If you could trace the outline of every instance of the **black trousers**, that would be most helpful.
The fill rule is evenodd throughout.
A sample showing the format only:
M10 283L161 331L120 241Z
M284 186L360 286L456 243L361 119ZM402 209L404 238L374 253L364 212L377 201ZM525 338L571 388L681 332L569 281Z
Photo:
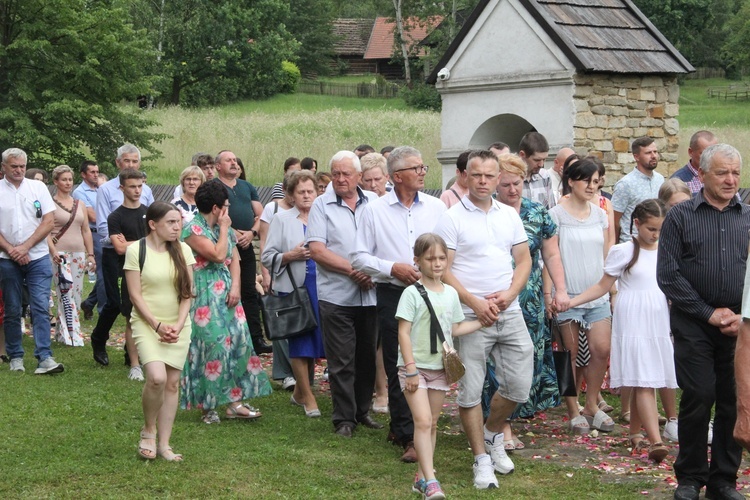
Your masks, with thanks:
M121 311L121 299L118 281L121 271L118 256L113 248L102 248L102 274L106 296L106 302L98 317L97 323L91 335L91 342L94 350L103 350L109 338L109 333L113 325Z
M246 249L237 247L240 258L240 271L241 301L246 317L251 336L256 343L258 339L263 339L263 333L260 314L259 299L255 286L256 280L256 262L254 250L252 244Z
M376 364L377 311L375 306L362 306L350 307L337 305L321 300L319 306L333 407L332 421L335 428L344 423L354 425L369 414L375 380Z
M736 418L736 391L734 373L734 357L736 338L723 335L717 328L684 313L673 307L670 314L671 328L675 342L675 362L678 385L683 391L680 402L678 434L680 447L674 469L679 484L700 487L707 485L714 487L724 485L735 487L742 449L732 437ZM707 431L714 402L716 406L711 449L711 462L709 467L707 453Z
M385 369L388 381L388 385L390 420L390 430L395 436L399 444L404 445L413 439L414 427L411 412L399 384L397 363L398 359L398 322L395 317L396 312L403 288L388 284L377 284L377 304L378 324L380 335Z

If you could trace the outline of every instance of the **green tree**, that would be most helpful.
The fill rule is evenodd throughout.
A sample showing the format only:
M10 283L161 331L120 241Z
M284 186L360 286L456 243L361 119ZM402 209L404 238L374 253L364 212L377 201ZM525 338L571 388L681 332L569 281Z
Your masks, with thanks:
M160 53L152 61L154 72L164 78L164 83L160 90L164 100L172 104L218 104L240 98L257 98L270 96L277 92L282 78L281 64L283 60L295 60L294 54L298 44L283 24L289 17L288 5L280 0L233 0L218 2L211 0L140 0L133 3L133 14L137 24L147 29L153 45Z
M152 123L134 107L123 106L123 100L133 102L137 96L148 93L153 82L146 76L142 63L153 56L148 44L125 20L129 17L119 1L73 0L0 0L0 142L2 148L19 147L27 151L30 165L45 168L61 163L77 164L86 156L92 156L101 162L113 158L117 147L127 141L156 153L153 144L161 139L161 135L148 132Z
M297 64L302 74L321 74L325 75L330 73L330 64L333 58L334 36L332 32L332 22L336 17L332 0L290 0L290 15L285 24L289 32L300 43L297 52Z
M739 74L738 69L750 67L750 0L743 0L737 14L730 19L727 24L727 31L728 35L722 52L724 57L733 73Z

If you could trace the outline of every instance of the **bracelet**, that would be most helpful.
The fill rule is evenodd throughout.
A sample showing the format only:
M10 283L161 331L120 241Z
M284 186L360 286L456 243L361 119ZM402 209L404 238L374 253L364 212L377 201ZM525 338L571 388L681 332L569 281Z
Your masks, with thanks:
M160 321L155 329L155 332L158 333L158 331L161 325L161 323Z
M95 257L95 255L93 254L87 254L87 257Z
M405 377L409 378L410 377L415 377L419 375L419 371L417 371L413 373L407 373L406 372Z
M406 363L404 366L404 368L405 368L411 365L415 365L416 364L413 360L413 362Z

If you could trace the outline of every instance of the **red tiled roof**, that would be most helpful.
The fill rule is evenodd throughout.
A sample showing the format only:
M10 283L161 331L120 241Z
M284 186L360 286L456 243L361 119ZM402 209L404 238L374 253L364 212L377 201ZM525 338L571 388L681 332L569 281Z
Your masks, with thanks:
M396 30L395 22L385 17L378 17L375 22L367 49L363 59L391 59L394 52L394 34ZM427 22L422 22L418 19L413 17L404 19L404 35L407 41L410 51L422 40L427 36L429 32L442 21L443 16L435 16L428 19ZM416 56L422 56L425 54L424 48L418 48Z

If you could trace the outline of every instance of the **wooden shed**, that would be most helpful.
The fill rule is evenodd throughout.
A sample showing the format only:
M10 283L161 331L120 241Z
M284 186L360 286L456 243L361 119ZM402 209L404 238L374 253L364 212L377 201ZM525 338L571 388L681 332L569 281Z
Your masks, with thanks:
M375 21L371 19L351 19L341 18L333 21L332 32L335 39L334 52L336 58L335 65L343 63L345 67L345 72L349 74L358 74L375 73L377 69L376 61L365 61L364 56L368 45ZM336 66L335 70L340 69Z
M435 84L442 97L442 147L438 154L445 181L454 175L456 157L467 148L485 148L494 141L506 142L515 150L522 136L528 131L537 131L545 135L550 144L550 160L562 146L572 147L579 153L600 155L608 169L607 184L612 185L635 164L629 150L633 138L646 135L656 139L661 154L660 171L667 173L676 168L678 144L678 75L694 71L690 64L636 7L630 0L481 0L427 80Z

